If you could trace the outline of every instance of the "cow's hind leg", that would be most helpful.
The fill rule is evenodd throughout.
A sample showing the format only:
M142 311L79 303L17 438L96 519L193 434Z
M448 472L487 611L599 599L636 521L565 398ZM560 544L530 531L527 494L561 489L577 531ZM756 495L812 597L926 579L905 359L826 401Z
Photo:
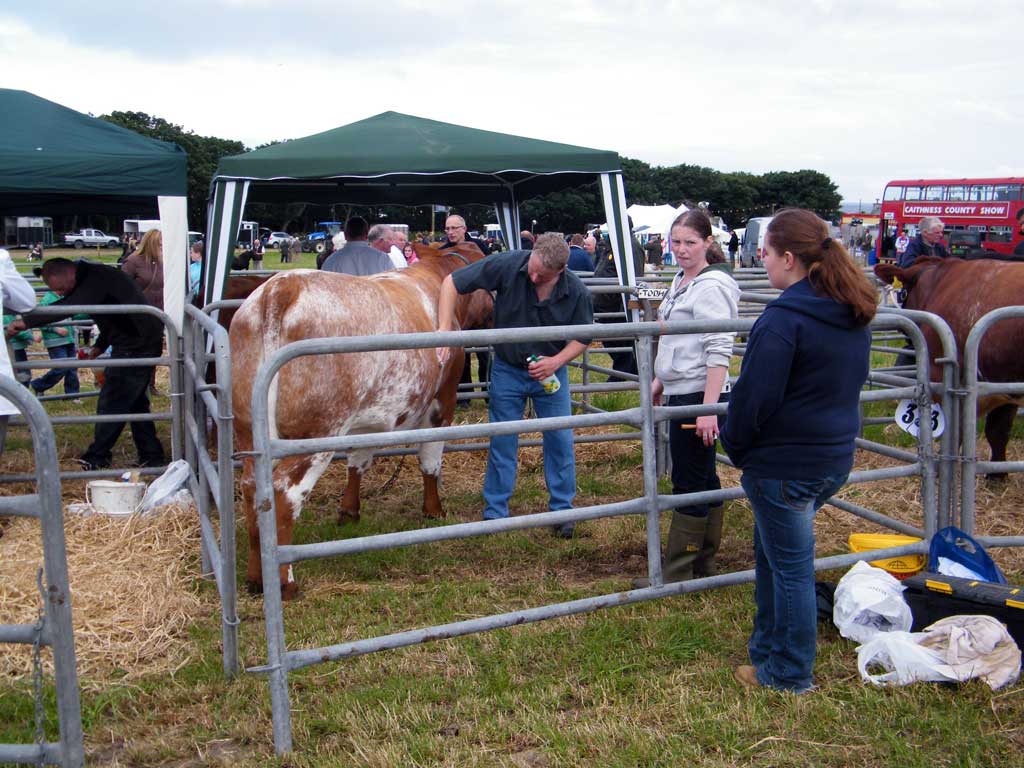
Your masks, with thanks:
M329 451L311 455L286 457L278 462L273 471L274 504L278 546L292 544L293 527L309 494L329 464L332 455ZM247 572L247 585L250 592L259 593L263 592L259 534L255 518L249 528L250 555ZM297 596L298 590L291 565L280 566L279 577L282 599L289 600ZM254 496L254 484L250 484L248 492ZM243 494L247 493L246 483L243 479ZM246 510L251 508L247 500Z
M373 462L373 451L363 450L361 451L351 451L348 455L348 480L338 514L338 524L354 523L360 520L360 497L361 477Z
M1016 403L1010 403L994 409L986 415L985 436L990 446L991 452L991 461L1006 461L1006 450L1009 440L1014 420L1018 407ZM1005 472L987 474L987 479L997 481L1004 481L1008 478Z
M241 482L242 499L247 528L248 550L246 585L249 592L253 594L262 594L261 556L258 524L255 510L254 495L255 491L253 461L249 459L243 462L243 470Z
M423 515L430 518L438 518L443 517L444 513L439 496L439 482L441 471L444 442L422 443L418 453L419 462L423 478Z
M444 441L421 444L418 457L424 483L422 512L425 517L440 518L445 515L439 496L439 483L441 475ZM440 386L437 398L433 403L421 426L427 428L432 427L449 426L452 422L456 406L458 379L456 374L461 365L450 368Z

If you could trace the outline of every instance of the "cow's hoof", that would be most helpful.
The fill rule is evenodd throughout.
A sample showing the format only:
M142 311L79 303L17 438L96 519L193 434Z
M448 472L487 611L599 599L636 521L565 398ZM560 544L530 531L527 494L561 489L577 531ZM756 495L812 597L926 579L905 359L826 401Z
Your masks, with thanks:
M299 597L299 591L297 583L293 582L281 586L281 592L282 600L291 600ZM252 595L262 595L264 591L262 582L247 581L246 584L247 591Z
M993 474L987 474L983 476L987 482L999 484L1005 483L1008 479L1008 473L997 473Z
M445 513L443 509L439 509L433 510L424 508L422 511L423 516L430 519L441 519L445 517Z
M355 512L343 509L340 509L337 516L337 522L339 525L343 525L351 523L358 523L360 519L360 514L357 510Z
M299 589L296 582L293 582L286 584L281 585L281 599L284 601L288 601L293 600L299 597Z

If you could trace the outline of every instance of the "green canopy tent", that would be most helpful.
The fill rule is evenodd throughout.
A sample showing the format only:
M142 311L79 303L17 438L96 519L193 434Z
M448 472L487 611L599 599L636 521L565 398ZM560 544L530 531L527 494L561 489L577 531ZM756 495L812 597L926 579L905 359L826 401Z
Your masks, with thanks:
M303 202L320 204L411 205L493 203L506 242L517 248L520 244L519 203L528 198L600 180L613 250L622 284L635 284L632 259L627 258L628 234L621 166L617 153L479 130L392 112L387 112L332 130L242 154L222 158L212 183L208 224L208 253L204 269L205 301L219 299L230 266L232 250L246 202Z
M187 181L185 152L176 145L152 139L20 90L0 89L0 113L5 117L0 133L0 215L49 215L63 213L96 213L129 215L158 210L163 234L165 285L164 308L179 328L183 320L188 258L186 202Z

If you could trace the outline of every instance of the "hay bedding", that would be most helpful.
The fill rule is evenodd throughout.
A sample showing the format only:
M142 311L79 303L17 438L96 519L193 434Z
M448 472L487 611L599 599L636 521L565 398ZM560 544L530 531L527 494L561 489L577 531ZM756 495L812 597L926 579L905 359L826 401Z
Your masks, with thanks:
M199 526L196 510L190 506L168 505L156 515L123 517L65 515L65 523L78 671L83 682L115 676L128 681L155 674L170 675L190 660L187 628L214 607L205 607L196 592L194 577L198 570ZM40 604L35 574L42 561L42 546L38 521L21 518L11 521L0 539L0 623L34 623ZM21 679L30 673L30 647L1 644L0 649L0 677ZM49 654L43 653L49 666Z

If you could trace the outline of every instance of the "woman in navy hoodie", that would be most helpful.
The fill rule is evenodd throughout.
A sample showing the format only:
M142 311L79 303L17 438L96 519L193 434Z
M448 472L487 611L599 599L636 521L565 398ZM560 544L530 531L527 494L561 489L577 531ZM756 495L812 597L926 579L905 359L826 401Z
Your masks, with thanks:
M870 357L870 322L876 312L877 294L840 242L831 238L826 223L808 210L790 209L777 213L767 229L765 265L772 285L784 292L770 304L752 328L739 378L733 389L727 419L721 435L723 447L742 472L741 482L754 511L755 591L756 615L748 647L752 665L738 666L734 675L742 684L802 692L812 687L812 673L816 652L816 608L813 565L815 545L813 523L815 512L843 485L853 465L854 442L859 430L859 394L868 374Z

